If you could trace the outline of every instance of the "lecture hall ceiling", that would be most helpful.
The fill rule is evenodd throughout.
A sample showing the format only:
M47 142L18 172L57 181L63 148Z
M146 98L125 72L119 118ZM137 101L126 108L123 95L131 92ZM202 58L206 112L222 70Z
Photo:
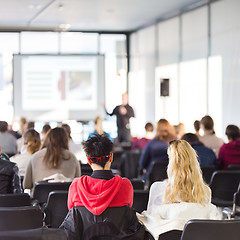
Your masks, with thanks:
M0 29L13 30L29 30L61 30L59 29L77 31L131 31L146 26L170 15L173 15L182 9L191 6L200 5L208 0L6 0L0 0L1 5L0 12Z

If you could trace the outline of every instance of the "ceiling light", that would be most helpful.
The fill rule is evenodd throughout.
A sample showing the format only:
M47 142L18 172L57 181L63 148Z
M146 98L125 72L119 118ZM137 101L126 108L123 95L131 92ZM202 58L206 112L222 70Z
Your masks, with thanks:
M65 8L64 7L63 4L59 4L58 6L58 10L61 11Z

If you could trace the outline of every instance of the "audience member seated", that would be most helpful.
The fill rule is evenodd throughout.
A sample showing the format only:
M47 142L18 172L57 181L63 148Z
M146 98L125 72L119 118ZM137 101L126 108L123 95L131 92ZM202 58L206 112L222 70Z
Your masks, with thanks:
M27 122L26 118L22 117L20 120L20 129L17 133L18 137L19 136L17 140L17 152L20 153L22 149L23 143L23 138L24 134L26 131L27 126Z
M7 154L7 155L11 157L17 153L17 146L16 139L13 135L8 132L8 123L4 121L0 121L0 144L3 152Z
M84 151L83 150L82 144L76 144L73 140L71 136L71 129L69 125L64 123L63 125L62 123L62 128L64 128L67 134L69 142L69 148L70 152L71 152L75 155L77 159L81 161L81 163L86 164L87 164L87 159Z
M20 180L19 176L18 175L18 168L15 163L10 162L9 159L6 159L6 156L2 157L1 145L0 147L0 194L15 193L21 193Z
M222 139L216 136L214 129L214 122L212 118L211 117L207 115L202 118L200 122L200 126L204 133L204 135L203 136L199 136L199 140L207 147L211 148L214 152L216 156L217 157L218 157L218 153L220 148L223 144L224 143Z
M183 123L179 123L178 125L174 125L174 128L176 133L176 137L177 139L181 139L181 138L185 133L185 127Z
M92 137L96 134L100 134L100 135L104 134L105 135L113 142L113 140L110 135L110 134L104 131L102 127L102 118L99 116L97 116L94 121L94 128L95 128L94 132L89 134L88 139Z
M137 216L139 219L157 240L158 236L164 232L172 230L183 230L185 223L191 219L220 219L221 217L215 205L211 204L211 190L204 182L201 173L200 167L195 150L191 147L189 143L183 140L176 140L171 143L168 149L169 163L167 171L168 176L168 180L153 183L150 189L149 201L148 203L147 210L142 212L142 214Z
M41 132L42 136L42 140L44 143L45 138L47 134L51 129L51 127L47 122L43 127Z
M74 180L69 189L68 198L68 207L70 212L61 226L61 228L65 229L70 240L75 239L83 239L84 229L88 228L91 225L98 222L98 216L101 215L103 219L99 222L104 222L120 230L119 234L125 237L124 239L144 239L144 231L137 219L135 214L128 214L125 216L120 215L115 215L114 207L132 206L133 200L133 188L131 183L127 178L123 178L117 175L115 177L110 169L113 158L113 144L105 134L101 135L97 134L82 144L88 158L88 162L93 170L92 176L83 176L80 178ZM127 238L128 234L142 230L142 238ZM130 207L127 211L133 211ZM84 220L80 218L84 214ZM107 217L104 215L107 211ZM78 207L85 207L84 209Z
M140 152L146 147L147 143L153 139L153 135L154 127L152 123L148 122L147 124L146 122L145 128L146 134L145 132L145 137L144 137L140 139L137 139L133 142L132 149L130 150L135 151L140 151Z
M39 133L33 129L28 129L30 130L27 130L23 137L24 145L27 148L23 148L23 150L21 153L10 158L11 161L17 164L19 171L20 176L24 176L27 164L30 158L35 152L39 151L39 150L41 146L41 142Z
M64 175L64 177L72 179L80 176L80 167L79 163L74 154L69 151L68 143L68 139L65 129L57 127L49 131L46 138L42 149L34 154L30 159L27 166L23 184L24 189L32 189L35 183L44 180L44 178L48 178L53 175L60 174Z
M228 125L225 132L229 141L229 143L225 144L223 144L221 148L220 148L218 160L219 169L225 169L229 166L228 165L240 164L240 132L238 127L234 125Z
M200 122L201 121L197 120L193 122L195 123L194 124L195 134L198 136L200 136L200 132L199 134L200 128Z
M157 124L156 129L156 134L155 138L148 143L143 151L139 162L140 168L143 172L143 174L142 178L145 182L148 178L148 175L151 170L152 164L154 162L159 161L163 161L167 162L168 161L168 157L167 153L168 143L172 140L176 139L176 136L173 128L166 119L160 119Z
M196 152L198 156L198 161L199 159L200 166L208 166L212 165L216 167L217 169L217 160L215 155L212 149L205 147L199 140L196 134L188 133L182 137L182 140L184 140L188 142Z

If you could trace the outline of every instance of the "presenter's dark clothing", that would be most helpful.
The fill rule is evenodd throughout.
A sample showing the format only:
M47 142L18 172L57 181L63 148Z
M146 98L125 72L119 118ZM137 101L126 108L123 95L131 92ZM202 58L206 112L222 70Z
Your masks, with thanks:
M115 107L112 113L108 113L106 110L106 113L111 116L116 114L117 122L118 134L118 138L119 142L127 142L131 141L131 136L129 119L132 117L134 117L134 111L132 107L128 104L126 105L120 105ZM127 111L128 112L124 115L123 116L120 112L120 108L121 106L125 107Z
M4 159L0 158L0 194L15 193L21 193L20 180L18 173L18 168L15 163L9 161Z

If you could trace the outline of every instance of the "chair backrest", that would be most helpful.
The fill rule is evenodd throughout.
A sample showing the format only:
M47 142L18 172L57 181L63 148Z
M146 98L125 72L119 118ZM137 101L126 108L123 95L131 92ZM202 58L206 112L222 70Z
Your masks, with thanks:
M225 170L240 170L240 164L236 164L232 165L228 165L227 169Z
M0 239L3 240L67 240L67 236L64 231L65 230L59 229L39 228L35 229L22 230L14 231L0 231Z
M132 207L139 213L140 213L145 210L147 209L147 207L149 196L149 190L134 190L133 206Z
M66 191L52 191L54 192L50 192L48 198L47 203L44 209L44 211L46 215L45 220L45 224L50 227L54 228L58 228L61 224L66 216L68 212L67 201L68 196L68 192Z
M182 240L232 240L236 240L240 239L240 220L189 220L185 225L181 239Z
M26 206L30 206L31 202L30 197L28 194L24 193L19 193L21 194L0 194L0 207L17 207Z
M167 174L167 170L168 162L154 162L152 166L151 170L149 174L149 187L151 186L153 182L159 181L163 181L163 180L168 178Z
M87 175L90 176L91 175L93 171L89 164L84 164L80 163L81 173L82 177L83 175Z
M144 188L144 181L140 179L132 179L130 180L133 186L133 189L138 190L136 189L140 190L143 190Z
M240 171L215 171L213 174L209 185L212 191L212 203L216 205L221 207L228 206L232 206L233 204L233 196L236 191L237 193L238 186L240 182Z
M122 164L121 171L121 175L130 179L137 178L139 174L139 161L141 154L139 153L129 151L124 153L123 153L121 157L121 166Z
M33 199L37 200L39 204L45 203L47 202L48 196L50 192L57 190L61 190L68 191L69 188L71 184L71 182L55 183L41 182L39 182L35 184L33 192Z
M0 208L0 231L22 230L38 228L42 227L43 223L43 215L40 208L36 206L26 206L24 207L4 207Z
M160 234L158 240L180 240L182 235L182 231L180 230L170 230L170 231Z
M212 165L210 166L201 166L202 173L204 181L208 184L209 184L211 179L212 175L216 169L216 167Z

